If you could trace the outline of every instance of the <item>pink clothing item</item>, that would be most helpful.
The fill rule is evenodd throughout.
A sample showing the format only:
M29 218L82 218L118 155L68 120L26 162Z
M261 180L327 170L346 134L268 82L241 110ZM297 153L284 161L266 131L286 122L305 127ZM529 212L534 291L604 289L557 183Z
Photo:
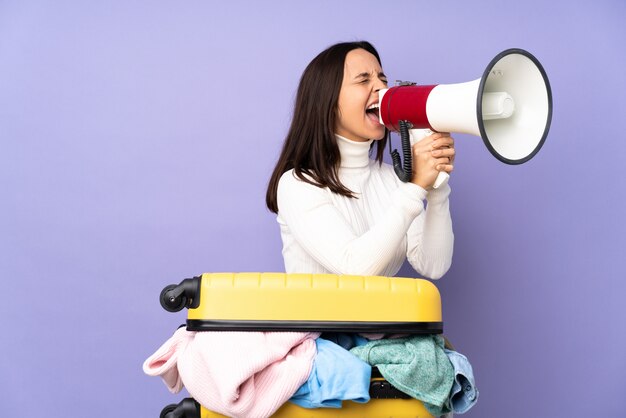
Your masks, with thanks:
M160 376L170 392L177 393L181 391L183 387L183 383L178 372L177 363L180 355L184 352L186 347L194 338L195 332L188 332L185 327L181 327L151 356L143 363L143 372L151 376Z
M179 329L172 338L144 363L144 371L151 376L158 370L168 389L180 389L176 383L178 375L192 397L208 409L233 418L268 418L296 392L299 387L308 379L316 352L315 340L320 333L274 332L187 332ZM178 373L170 371L176 366Z

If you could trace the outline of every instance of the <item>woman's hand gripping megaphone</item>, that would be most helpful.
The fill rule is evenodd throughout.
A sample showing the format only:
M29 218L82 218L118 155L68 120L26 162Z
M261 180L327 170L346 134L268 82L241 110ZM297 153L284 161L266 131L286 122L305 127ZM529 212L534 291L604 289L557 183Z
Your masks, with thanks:
M453 171L455 154L454 140L449 133L445 133L439 132L435 133L428 129L411 129L409 130L413 164L413 175L411 181L416 184L426 189L432 188L437 189L446 183L449 178L449 173Z

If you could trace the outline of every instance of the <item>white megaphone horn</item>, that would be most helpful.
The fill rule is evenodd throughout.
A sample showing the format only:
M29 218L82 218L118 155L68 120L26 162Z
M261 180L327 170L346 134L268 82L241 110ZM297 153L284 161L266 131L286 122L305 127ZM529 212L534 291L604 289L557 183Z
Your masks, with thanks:
M404 165L399 162L399 155L395 151L394 166L399 177L405 182L411 179L411 155L409 139L417 140L419 134L424 129L440 132L466 133L481 137L489 151L499 160L508 164L521 164L531 159L539 150L545 141L551 124L552 108L552 96L549 81L543 67L533 55L523 49L508 49L495 56L484 71L482 77L473 81L458 84L418 86L410 82L379 91L379 119L388 129L401 132L404 157ZM433 187L437 188L447 180L448 174L441 171Z

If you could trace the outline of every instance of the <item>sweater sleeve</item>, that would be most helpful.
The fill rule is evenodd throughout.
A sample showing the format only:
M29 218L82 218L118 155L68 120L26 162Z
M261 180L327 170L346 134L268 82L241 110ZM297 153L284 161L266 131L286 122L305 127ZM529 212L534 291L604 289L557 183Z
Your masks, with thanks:
M424 209L423 201L426 196L426 191L418 186L411 184L403 184L393 192L391 202L386 215L366 232L360 236L356 235L350 224L340 212L333 205L329 191L307 183L295 177L291 170L282 175L278 188L277 196L279 215L288 226L295 239L316 261L334 274L378 275L392 259L413 221Z
M432 279L439 279L447 272L450 267L452 259L454 238L449 205L450 186L446 183L443 187L428 192L425 213L414 221L407 232L407 259L416 271L425 276Z

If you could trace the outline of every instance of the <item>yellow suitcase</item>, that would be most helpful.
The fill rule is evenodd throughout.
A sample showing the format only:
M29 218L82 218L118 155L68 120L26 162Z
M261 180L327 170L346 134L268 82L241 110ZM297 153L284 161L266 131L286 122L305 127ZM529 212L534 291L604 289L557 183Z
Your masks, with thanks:
M422 279L322 274L250 273L205 273L199 276L165 287L160 294L160 303L164 309L174 313L188 307L186 326L191 331L237 330L242 331L303 331L381 333L435 334L443 332L440 293L431 282ZM342 409L329 408L307 409L287 402L274 414L273 418L432 418L422 403L401 393L382 378L373 376L370 391L372 399L364 404L344 400ZM188 398L180 403L166 406L161 413L161 418L219 418L224 417L201 406L194 399Z
M187 329L191 331L228 330L253 331L308 331L313 330L347 332L433 334L442 333L441 303L439 291L431 282L422 279L316 274L256 273L207 273L164 288L160 297L161 306L172 313L188 307Z
M364 404L352 402L344 402L341 409L330 408L310 409L302 408L287 401L271 418L332 418L336 417L347 418L433 418L424 407L422 403L415 399L376 399ZM191 398L187 398L177 404L168 405L161 411L160 418L225 418L224 416L203 407Z

